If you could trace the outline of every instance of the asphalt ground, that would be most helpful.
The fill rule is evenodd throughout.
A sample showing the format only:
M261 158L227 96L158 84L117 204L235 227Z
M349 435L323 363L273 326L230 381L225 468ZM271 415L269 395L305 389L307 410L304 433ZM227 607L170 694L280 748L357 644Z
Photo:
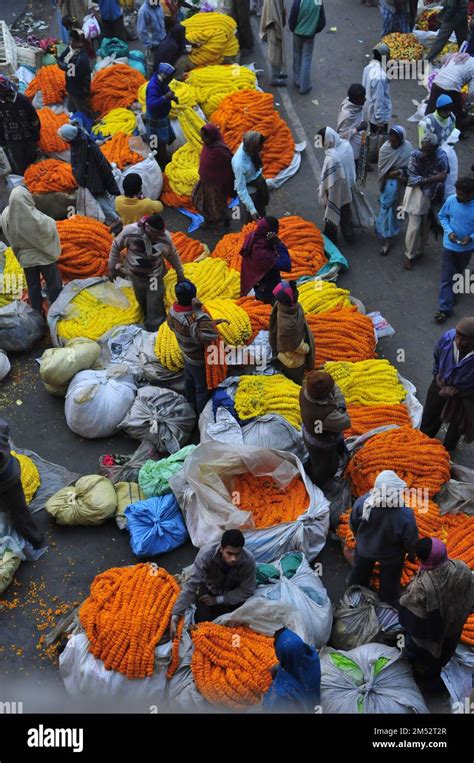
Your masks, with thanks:
M120 532L112 520L97 528L59 527L42 511L34 516L48 537L49 551L36 563L22 563L3 599L0 644L0 698L23 700L26 712L54 710L65 713L76 707L65 694L58 674L57 656L48 656L37 642L57 619L55 612L83 600L95 575L108 568L135 562L126 533ZM369 60L371 48L380 39L381 19L379 11L347 0L328 0L326 30L317 37L313 60L313 91L301 97L289 77L287 89L267 88L266 72L261 75L260 84L273 92L279 109L292 128L297 141L305 138L309 145L297 175L271 196L270 212L275 215L298 214L321 225L322 212L317 203L318 170L324 159L322 150L313 150L313 138L320 126L335 126L339 107L351 82L360 82L363 68ZM416 385L422 401L431 380L432 350L442 331L453 326L460 317L473 313L472 296L461 296L454 317L441 328L432 320L436 310L442 246L431 239L424 259L410 272L403 270L403 236L388 257L379 257L380 242L371 231L360 231L354 244L341 247L351 266L340 278L338 283L364 302L367 310L380 310L397 331L393 338L380 340L379 355L388 358ZM47 395L40 380L36 360L49 344L45 339L33 352L12 358L12 372L2 385L0 403L3 415L10 421L13 440L19 446L38 452L43 458L84 474L97 472L98 457L106 452L132 453L138 443L119 436L106 440L85 440L72 433L65 423L62 400ZM421 101L425 91L416 81L392 81L394 121L405 126L412 142L416 142L416 126L406 121L415 109L412 100ZM337 602L343 592L348 569L337 542L329 539L318 561L323 563L323 580L333 601ZM192 561L196 551L190 543L172 552L154 559L174 574ZM461 174L470 174L474 136L457 146ZM165 216L169 229L186 231L186 220L178 212L166 209ZM243 63L254 61L258 69L266 70L260 42L252 55L244 58ZM460 445L456 461L473 464L473 446ZM371 173L365 190L377 210L376 173ZM213 248L217 240L207 233L194 234ZM291 35L287 33L288 58L291 66ZM399 362L400 350L404 351L404 362Z

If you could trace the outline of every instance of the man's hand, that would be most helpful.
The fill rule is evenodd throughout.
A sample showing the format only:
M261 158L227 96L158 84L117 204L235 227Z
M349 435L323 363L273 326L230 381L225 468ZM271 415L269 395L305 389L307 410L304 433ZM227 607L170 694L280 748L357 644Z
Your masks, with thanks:
M230 324L230 321L227 319L219 318L221 319L217 319L214 321L215 325L220 325L218 324L225 323Z
M466 246L471 243L471 237L469 236L465 236L460 242L460 243L462 246Z
M459 392L458 388L448 385L447 386L443 386L439 391L439 395L443 397L451 397L455 396L460 393Z
M118 274L117 271L109 271L108 276L108 280L112 282L115 280Z
M203 603L206 607L207 606L211 607L216 605L216 598L210 595L206 594L200 598L199 601Z
M457 243L458 241L456 234L454 232L450 232L448 236L449 241L453 243Z
M170 626L170 634L171 640L173 640L176 634L179 620L179 617L175 615L171 617Z
M358 126L357 131L358 132L366 131L368 126L366 121L364 121Z
M276 233L272 232L269 232L266 237L268 242L275 245L281 242L280 241L280 240Z

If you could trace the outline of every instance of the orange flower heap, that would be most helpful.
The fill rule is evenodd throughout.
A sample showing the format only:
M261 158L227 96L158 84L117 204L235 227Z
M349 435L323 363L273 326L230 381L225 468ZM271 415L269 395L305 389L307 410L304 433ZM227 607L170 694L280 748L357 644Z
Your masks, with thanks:
M113 239L106 225L90 218L78 214L70 218L56 222L61 244L61 253L58 263L63 279L67 281L91 277L102 276L107 272L108 258Z
M118 108L127 108L138 100L138 90L146 81L143 75L135 69L125 64L114 64L98 71L94 76L91 83L92 109L103 116L113 109Z
M66 81L65 72L60 69L56 64L45 66L40 68L38 72L27 88L25 93L28 98L33 99L36 94L41 90L43 105L45 106L62 103L66 94Z
M62 192L67 193L73 190L77 187L77 183L73 175L71 165L62 161L54 159L47 159L30 165L25 171L24 176L25 185L32 194L38 194L52 192Z
M309 497L303 481L299 475L293 478L286 487L279 486L271 476L256 476L246 473L236 478L232 491L239 496L239 509L243 511L252 511L255 528L263 528L294 521L309 508Z
M131 679L152 676L154 668L154 650L168 629L172 610L179 593L179 587L175 579L166 570L143 563L128 567L112 568L96 576L91 586L90 594L79 611L80 621L89 640L89 651L104 663L105 669L118 671Z
M204 622L199 624L192 634L195 649L193 654L191 666L197 689L208 702L214 705L220 705L241 711L260 702L272 683L271 668L277 662L273 646L273 639L257 633L248 627L227 627L208 622Z
M201 242L188 236L181 232L172 232L170 235L175 246L178 251L182 263L188 263L193 261L208 251L205 245ZM168 270L171 267L167 260L165 260L165 264Z
M117 132L113 137L100 147L103 154L110 163L115 163L120 170L127 166L135 164L142 161L142 156L130 148L129 136L122 132Z
M253 298L248 296L237 299L236 304L244 309L250 319L252 330L252 341L260 330L268 330L271 310L271 306Z
M372 488L378 473L384 470L392 470L412 488L428 489L430 497L436 495L446 481L450 479L450 459L449 454L439 440L430 438L418 430L407 426L374 435L352 456L346 471L352 482L353 493L359 497Z
M354 362L366 360L374 357L376 342L373 324L370 318L358 312L356 307L352 306L317 314L306 314L306 321L315 338L316 350L316 364L322 364L328 361L347 361Z
M64 114L56 114L49 108L45 107L37 111L41 126L39 147L43 153L62 152L69 149L69 145L57 134L58 129L65 124L69 123L69 118Z
M360 435L373 429L382 426L393 424L400 426L411 425L411 422L407 407L401 403L397 405L379 405L381 406L351 405L348 406L348 413L351 419L351 428L344 432L344 438L356 435Z

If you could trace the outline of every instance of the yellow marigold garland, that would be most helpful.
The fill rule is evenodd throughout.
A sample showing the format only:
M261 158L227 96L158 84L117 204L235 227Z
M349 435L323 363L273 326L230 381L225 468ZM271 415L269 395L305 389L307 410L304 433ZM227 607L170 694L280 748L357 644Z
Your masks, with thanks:
M132 135L136 127L136 116L131 110L123 108L115 108L103 116L101 120L92 127L92 132L96 135L101 135L104 137L114 136L118 133L123 133L127 135Z
M30 457L16 452L12 450L11 454L16 457L20 464L21 480L22 485L25 496L26 503L30 504L41 483L39 472L36 465Z
M298 300L302 306L305 313L309 313L316 314L351 306L351 303L349 298L350 292L337 286L335 283L322 280L312 280L298 285Z
M327 362L324 368L334 379L341 389L348 405L396 405L404 401L407 393L398 378L397 370L386 359L371 359L354 363L350 362Z
M142 322L143 317L132 288L126 287L119 289L127 299L128 307L122 308L103 302L94 295L94 286L79 292L71 301L72 311L65 317L59 320L56 327L58 336L65 340L77 337L85 337L90 339L97 340L110 329L116 326L133 324Z
M195 284L198 298L204 303L208 300L220 297L226 297L237 300L240 292L240 276L238 272L230 268L222 261L208 257L199 262L185 263L183 267L185 276ZM175 302L175 286L178 281L175 270L169 270L164 279L165 293L165 303L167 310Z
M190 54L191 62L197 66L205 66L221 63L224 59L236 56L239 51L239 47L236 35L237 27L236 23L232 17L222 13L214 12L202 12L194 15L182 22L186 30L186 37L190 43L198 43L199 47L193 48Z
M184 366L184 361L182 353L174 333L165 321L160 326L157 333L154 349L157 357L161 364L170 371L177 372L181 370Z
M300 386L289 380L281 374L276 374L271 376L259 375L255 376L249 375L242 376L239 381L235 397L235 407L240 419L245 420L270 413L278 414L287 419L296 429L300 429L301 419L299 400Z
M212 65L192 70L188 75L186 82L187 86L192 86L195 98L208 118L212 115L226 96L233 92L240 90L255 90L257 86L257 78L254 72L246 67L234 64L230 65Z

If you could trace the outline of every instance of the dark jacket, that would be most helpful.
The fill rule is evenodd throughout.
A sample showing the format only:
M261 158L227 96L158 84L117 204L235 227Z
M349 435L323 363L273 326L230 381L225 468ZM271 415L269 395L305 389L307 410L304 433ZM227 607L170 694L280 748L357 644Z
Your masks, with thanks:
M79 97L86 97L90 95L91 83L91 69L88 55L85 49L78 50L75 56L67 63L64 62L64 58L70 52L68 47L58 59L58 66L66 72L66 90L69 95ZM71 65L74 67L72 70Z
M163 40L154 50L154 67L156 71L160 63L167 63L174 66L177 60L186 53L186 32L184 28L181 24L177 23L169 30L166 36Z
M369 493L366 494L357 499L353 506L350 518L350 525L356 539L356 550L363 557L385 562L398 561L406 553L413 553L418 539L418 530L413 510L407 507L372 507L369 521L362 520L362 511L365 500L369 497Z
M221 596L225 605L234 606L242 604L254 594L256 587L256 564L253 555L244 548L238 563L235 567L230 567L225 564L219 551L220 543L215 543L202 547L196 557L189 577L185 582L173 610L173 616L181 616L189 606L195 602L198 589L202 582L215 596Z
M204 353L206 345L218 338L219 334L209 314L201 308L201 303L195 299L189 310L181 311L172 306L168 314L167 321L169 326L175 335L179 346L186 360L193 365L203 365L205 361Z
M148 84L146 91L146 103L147 113L153 120L162 119L168 116L171 110L172 104L170 99L165 97L170 91L170 87L159 80L156 74L154 74Z
M72 171L78 185L88 189L92 195L101 195L108 191L111 195L120 195L120 191L114 178L111 166L102 152L93 140L88 135L81 131L77 137L70 143L71 151L71 161Z
M0 144L5 145L11 143L25 141L30 141L34 143L38 143L40 135L40 122L36 111L31 102L24 94L17 93L14 101L0 102Z
M11 455L9 439L9 427L7 421L0 418L0 493L7 490L20 479L20 468L18 460Z
M341 438L343 431L351 426L350 418L347 413L345 399L339 387L335 384L333 390L326 398L319 400L308 399L306 385L302 385L299 397L300 408L303 424L303 433L310 444L316 447L329 447L338 443ZM322 432L319 431L322 425Z
M273 290L281 281L281 271L290 272L291 268L291 259L286 245L281 242L276 245L275 249L277 256L275 264L260 280L254 287L255 298L268 304L272 304L276 301L273 295Z

